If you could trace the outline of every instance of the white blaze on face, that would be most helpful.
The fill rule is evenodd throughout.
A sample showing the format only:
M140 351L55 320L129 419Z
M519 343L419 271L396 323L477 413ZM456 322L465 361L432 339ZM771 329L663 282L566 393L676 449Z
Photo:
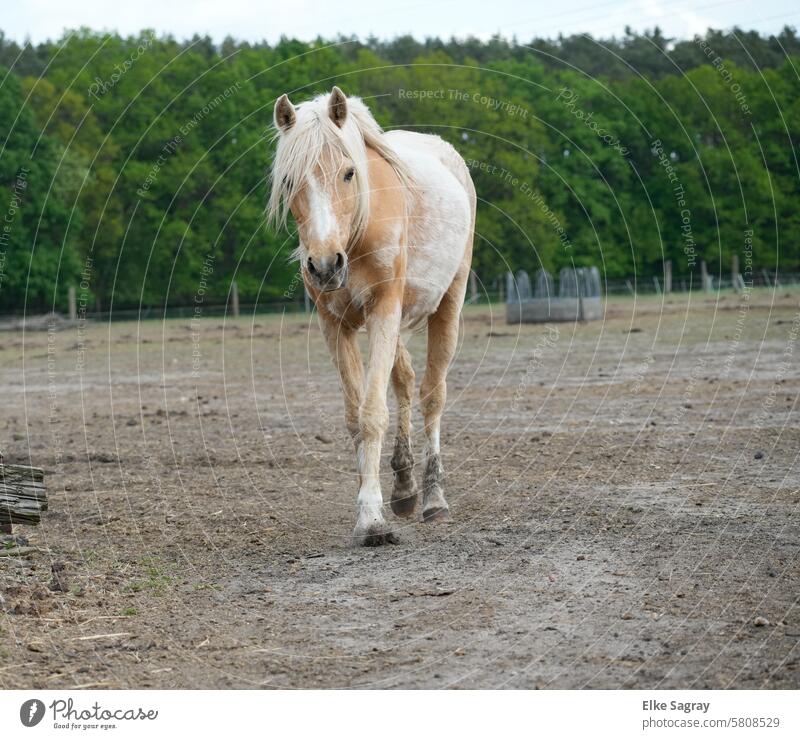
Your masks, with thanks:
M339 227L333 209L330 195L315 176L311 175L308 179L308 200L309 214L308 218L311 234L319 242L323 243L338 234Z

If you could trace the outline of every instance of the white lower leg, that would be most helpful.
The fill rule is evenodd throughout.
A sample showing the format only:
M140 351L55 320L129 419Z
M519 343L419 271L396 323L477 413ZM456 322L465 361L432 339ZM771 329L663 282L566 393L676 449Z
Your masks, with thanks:
M400 303L395 303L375 310L367 319L370 349L365 384L364 400L359 411L359 421L361 440L358 450L358 463L361 481L358 497L358 516L355 531L356 542L372 546L387 542L396 544L397 538L387 530L382 510L383 504L379 477L382 440L388 425L389 416L386 401L386 394L397 346L400 312Z
M381 446L381 440L362 440L358 449L358 464L361 482L357 500L358 508L358 515L356 527L356 535L363 535L373 530L382 529L385 524L382 509L383 503L379 477L380 452Z
M442 488L444 474L440 454L440 414L426 423L427 441L425 452L425 463L423 477L423 516L427 521L430 516L436 516L443 517L447 515L448 507Z
M438 416L427 424L427 441L425 451L425 457L426 463L431 457L440 455L440 432L441 416Z

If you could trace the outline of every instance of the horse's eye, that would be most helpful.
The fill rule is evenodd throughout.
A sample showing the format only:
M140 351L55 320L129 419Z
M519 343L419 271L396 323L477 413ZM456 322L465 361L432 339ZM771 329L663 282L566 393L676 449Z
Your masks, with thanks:
M354 168L349 168L345 174L344 176L344 180L345 182L349 182L353 179L355 172Z

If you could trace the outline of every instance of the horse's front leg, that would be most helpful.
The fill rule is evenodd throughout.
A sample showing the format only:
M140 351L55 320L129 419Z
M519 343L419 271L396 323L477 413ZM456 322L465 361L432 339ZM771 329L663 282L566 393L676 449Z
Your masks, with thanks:
M359 413L360 442L358 448L358 464L361 482L357 500L358 514L353 540L356 545L375 546L398 542L396 535L390 531L383 514L383 501L379 479L381 449L389 418L387 402L387 390L397 347L401 314L401 304L399 296L392 294L376 301L372 307L366 321L369 340L369 353L363 401Z
M323 332L333 362L339 373L344 400L346 426L357 448L360 442L359 414L363 395L363 364L357 340L357 331L343 323L323 308L318 308Z

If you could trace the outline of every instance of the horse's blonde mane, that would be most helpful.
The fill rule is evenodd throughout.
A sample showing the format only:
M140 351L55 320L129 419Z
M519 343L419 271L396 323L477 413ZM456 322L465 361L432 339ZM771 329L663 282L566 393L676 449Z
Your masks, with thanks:
M357 189L357 202L351 233L351 243L355 243L362 236L368 220L370 192L366 149L371 148L390 164L399 178L406 197L413 191L412 179L406 166L386 140L385 135L365 104L357 97L347 97L347 114L341 129L330 117L328 108L331 93L325 93L295 107L296 120L288 132L276 129L273 139L278 141L271 171L271 189L267 209L268 221L276 227L285 226L292 198L330 146L352 160L355 171L354 183Z

